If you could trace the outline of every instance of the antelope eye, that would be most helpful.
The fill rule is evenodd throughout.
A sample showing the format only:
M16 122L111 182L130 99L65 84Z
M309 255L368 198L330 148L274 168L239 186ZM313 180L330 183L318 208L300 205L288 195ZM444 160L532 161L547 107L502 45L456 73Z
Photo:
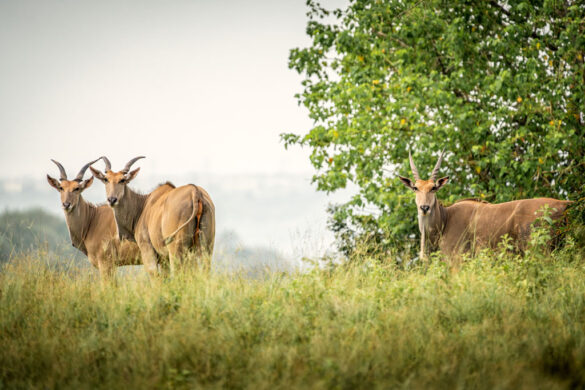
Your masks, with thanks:
M435 186L433 186L431 190L432 191L437 191L438 188Z
M74 192L78 192L80 190L79 186L78 188L76 188L72 191Z
M125 183L126 181L126 179L122 179L118 182L121 183Z
M418 188L415 186L413 186L413 190L416 191L418 191Z
M106 178L105 178L102 180L106 183L108 183L108 179Z

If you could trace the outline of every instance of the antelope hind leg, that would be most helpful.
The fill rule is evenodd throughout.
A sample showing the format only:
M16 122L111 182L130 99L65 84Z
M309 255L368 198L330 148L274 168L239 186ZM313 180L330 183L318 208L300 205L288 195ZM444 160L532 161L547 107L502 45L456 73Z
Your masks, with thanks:
M146 271L152 277L158 277L158 272L157 263L158 257L153 247L149 245L147 246L145 245L140 247L142 262Z

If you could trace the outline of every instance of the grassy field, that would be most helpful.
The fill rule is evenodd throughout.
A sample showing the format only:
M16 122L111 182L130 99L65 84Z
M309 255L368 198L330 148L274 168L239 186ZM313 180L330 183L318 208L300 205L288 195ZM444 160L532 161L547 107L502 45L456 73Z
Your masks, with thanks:
M399 269L389 258L386 264L364 258L359 264L314 270L300 274L267 274L264 279L254 280L231 274L188 274L161 281L140 277L119 278L116 283L103 283L84 272L76 273L53 270L44 264L43 255L29 256L5 267L0 274L0 388L348 388L514 388L585 388L585 260L572 249L551 256L531 252L522 259L501 252L483 253L456 266L437 259L409 270Z

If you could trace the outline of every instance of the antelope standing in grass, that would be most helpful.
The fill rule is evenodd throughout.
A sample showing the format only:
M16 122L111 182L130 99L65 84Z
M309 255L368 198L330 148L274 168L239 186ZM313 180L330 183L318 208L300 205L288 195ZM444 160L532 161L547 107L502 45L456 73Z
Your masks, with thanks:
M97 160L90 162L83 166L77 175L73 180L68 180L66 172L62 165L54 160L50 160L56 164L60 172L60 180L47 175L48 183L60 192L62 207L64 211L67 225L73 246L86 255L92 265L98 268L101 276L107 278L112 276L115 270L114 266L133 265L141 264L137 244L127 241L120 242L113 212L107 205L97 206L83 200L82 192L93 184L93 176L84 181L83 177L87 168Z
M164 267L168 262L172 274L181 265L189 250L193 249L196 256L202 260L205 268L209 269L214 244L215 230L215 208L210 196L203 188L190 184L177 187L168 182L159 186L151 193L143 195L132 190L128 185L137 175L140 168L130 171L131 166L138 160L145 157L141 156L131 159L119 173L112 171L110 162L106 157L102 157L105 164L105 174L91 167L92 174L105 184L107 201L114 210L120 236L136 241L140 249L143 263L147 271L153 276L158 273L157 263Z
M439 157L429 180L422 180L409 151L410 166L415 179L414 182L405 177L399 176L400 180L409 188L415 192L418 215L418 222L421 235L420 242L420 258L424 259L427 240L431 247L439 247L443 253L450 255L460 251L468 251L487 246L494 247L500 242L503 236L507 234L521 251L524 247L530 235L531 226L536 219L542 215L541 209L546 205L552 209L550 217L554 220L559 219L563 214L570 201L566 201L549 198L539 198L519 200L496 204L475 200L467 199L459 201L448 207L441 205L436 196L436 192L448 182L449 177L436 179L443 157L443 152Z

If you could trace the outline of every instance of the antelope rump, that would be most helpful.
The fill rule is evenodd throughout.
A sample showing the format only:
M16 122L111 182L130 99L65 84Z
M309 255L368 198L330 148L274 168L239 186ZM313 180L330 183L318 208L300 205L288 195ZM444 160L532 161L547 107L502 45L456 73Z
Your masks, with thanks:
M127 186L136 176L141 168L130 171L131 166L138 160L145 157L141 156L131 159L122 170L117 172L112 171L110 161L105 157L101 157L106 165L104 174L91 166L92 174L105 184L107 201L113 209L120 236L136 242L140 248L143 264L150 275L158 275L158 265L164 268L170 265L170 272L174 273L181 265L189 251L193 251L196 258L202 262L204 267L209 269L214 246L215 228L215 207L208 193L202 188L192 184L176 187L168 182L159 186L149 194L140 194Z

